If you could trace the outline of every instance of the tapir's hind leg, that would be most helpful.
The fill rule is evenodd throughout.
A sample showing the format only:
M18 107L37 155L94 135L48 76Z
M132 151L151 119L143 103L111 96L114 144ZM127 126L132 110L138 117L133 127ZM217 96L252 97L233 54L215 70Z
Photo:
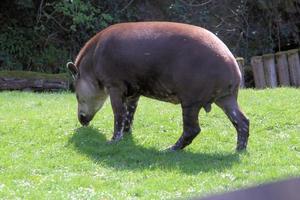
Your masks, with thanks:
M246 149L249 135L249 121L247 118L240 109L238 105L236 95L230 95L232 96L228 96L218 99L216 103L226 114L236 129L237 133L237 145L236 150L238 151Z
M195 137L199 134L201 130L199 126L198 117L199 112L201 107L200 105L194 105L190 106L185 106L187 107L182 106L183 124L183 132L181 136L178 140L173 146L168 149L172 150L177 150L182 149L191 143Z

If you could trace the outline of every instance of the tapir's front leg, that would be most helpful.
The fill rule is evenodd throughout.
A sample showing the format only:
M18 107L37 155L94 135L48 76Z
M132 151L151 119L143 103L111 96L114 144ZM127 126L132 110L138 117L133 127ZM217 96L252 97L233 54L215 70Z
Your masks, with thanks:
M121 90L116 88L113 88L109 90L109 92L111 103L112 108L114 116L114 131L112 139L112 141L119 141L123 137L125 126L126 110L126 106L124 100L123 94Z
M134 117L135 112L137 107L138 99L139 101L139 96L135 96L135 97L128 98L126 101L126 108L125 125L124 132L127 133L131 133L131 129Z

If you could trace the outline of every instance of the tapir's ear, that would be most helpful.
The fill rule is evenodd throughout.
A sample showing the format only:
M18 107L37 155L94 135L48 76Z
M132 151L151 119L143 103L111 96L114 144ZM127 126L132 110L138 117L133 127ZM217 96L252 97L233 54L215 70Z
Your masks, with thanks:
M66 65L69 70L71 73L74 79L78 76L79 72L78 74L78 69L77 68L73 62L68 62Z

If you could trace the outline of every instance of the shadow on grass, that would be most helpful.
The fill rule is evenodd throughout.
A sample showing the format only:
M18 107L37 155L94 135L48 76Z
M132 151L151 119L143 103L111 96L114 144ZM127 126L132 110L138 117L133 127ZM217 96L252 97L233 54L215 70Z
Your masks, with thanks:
M239 162L239 154L233 152L229 154L227 153L196 153L184 151L166 153L153 148L148 148L135 144L131 135L126 136L123 140L115 144L108 144L104 135L96 129L92 127L84 127L76 129L68 144L72 144L79 153L87 155L97 163L107 165L107 166L122 170L142 170L147 169L176 170L178 169L183 172L189 174L193 174L201 172L216 171L222 171L225 169L229 168L235 163Z

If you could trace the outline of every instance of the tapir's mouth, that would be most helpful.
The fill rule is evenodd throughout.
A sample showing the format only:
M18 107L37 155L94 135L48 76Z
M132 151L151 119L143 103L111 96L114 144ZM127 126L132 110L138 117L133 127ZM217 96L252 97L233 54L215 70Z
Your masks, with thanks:
M80 122L82 126L88 126L90 121L91 121L91 118L85 115L79 115L78 119L79 117L79 122Z

